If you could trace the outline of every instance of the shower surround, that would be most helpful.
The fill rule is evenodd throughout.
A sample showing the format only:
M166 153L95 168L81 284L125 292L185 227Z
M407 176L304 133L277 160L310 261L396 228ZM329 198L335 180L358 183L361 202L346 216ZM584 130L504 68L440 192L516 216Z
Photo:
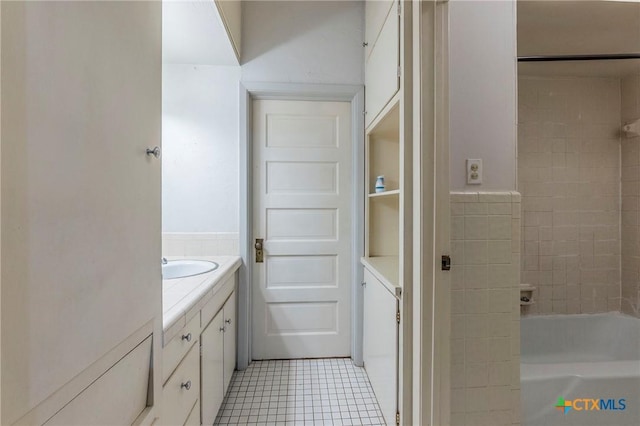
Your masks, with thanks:
M632 200L626 195L632 188L621 182L621 83L619 78L554 78L519 77L518 157L518 188L522 195L522 244L521 281L536 287L535 304L523 308L523 314L571 314L621 311L621 218L633 221L635 233L634 254L638 256L638 201L640 197L638 178L640 152L636 141L635 159L625 158L623 145L622 167L633 164L635 175L635 196ZM623 253L626 248L627 235L622 242ZM638 270L636 266L634 283L638 283ZM631 208L635 208L635 216L628 213ZM638 265L640 258L636 256L634 265Z
M621 220L622 252L621 267L622 271L621 298L621 309L624 314L640 317L640 198L640 137L629 138L622 135L621 153L622 161L622 215ZM622 120L623 124L640 118L640 74L623 78L621 82L622 106Z

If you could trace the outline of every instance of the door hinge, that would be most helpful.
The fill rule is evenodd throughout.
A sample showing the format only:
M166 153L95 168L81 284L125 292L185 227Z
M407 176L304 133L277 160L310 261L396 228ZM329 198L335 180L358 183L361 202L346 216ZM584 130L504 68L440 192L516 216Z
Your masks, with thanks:
M449 271L451 268L451 259L449 255L442 255L441 260L441 265L442 263L441 269L444 271Z
M398 78L402 76L401 75L402 71L400 66L398 66L397 71L397 76Z
M400 413L398 412L396 412L396 425L399 426L400 424Z
M396 320L398 324L400 324L401 314L400 315L400 310L398 309L396 313Z
M398 0L397 8L397 12L400 17L401 14L401 0Z

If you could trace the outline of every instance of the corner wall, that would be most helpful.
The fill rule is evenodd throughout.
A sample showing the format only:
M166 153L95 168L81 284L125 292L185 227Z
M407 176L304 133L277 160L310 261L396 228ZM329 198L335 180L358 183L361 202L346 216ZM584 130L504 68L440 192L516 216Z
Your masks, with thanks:
M621 311L626 314L640 317L640 179L640 137L628 138L622 135L622 225L621 229L622 239L622 260ZM622 124L627 123L640 118L640 75L634 75L622 79L621 86Z
M451 218L452 293L451 362L451 422L452 426L503 425L518 425L520 421L520 315L519 311L520 219L520 196L516 191L516 116L517 109L516 1L482 1L452 0L449 4L449 107ZM479 185L466 185L466 159L483 159L483 183Z
M162 219L163 233L186 233L239 232L239 96L240 66L216 66L177 64L163 64L163 103L162 108L163 176Z
M517 106L516 19L516 1L480 1L454 0L449 3L450 25L450 84L450 184L452 190L485 191L516 190L516 110ZM465 159L483 159L483 185L467 185Z

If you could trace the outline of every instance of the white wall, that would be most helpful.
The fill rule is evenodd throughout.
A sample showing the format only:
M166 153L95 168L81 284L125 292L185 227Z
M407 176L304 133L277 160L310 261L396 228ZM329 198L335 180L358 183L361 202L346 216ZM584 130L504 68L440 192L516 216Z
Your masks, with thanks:
M243 3L242 66L242 81L274 82L363 84L364 2L340 1L247 1Z
M239 232L239 162L238 158L239 138L239 101L238 88L240 77L240 68L231 66L201 66L165 64L163 70L163 232L193 233L198 232Z
M494 191L516 189L516 87L517 83L516 66L516 7L514 1L476 1L454 0L449 3L450 21L450 161L451 190ZM466 185L465 162L466 158L482 158L484 170L482 185Z

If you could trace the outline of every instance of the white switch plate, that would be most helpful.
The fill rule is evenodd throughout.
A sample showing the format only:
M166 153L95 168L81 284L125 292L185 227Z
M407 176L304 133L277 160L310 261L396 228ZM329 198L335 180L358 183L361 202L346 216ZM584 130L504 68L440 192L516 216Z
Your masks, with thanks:
M473 185L477 185L482 184L482 159L466 159L466 170L467 184Z

